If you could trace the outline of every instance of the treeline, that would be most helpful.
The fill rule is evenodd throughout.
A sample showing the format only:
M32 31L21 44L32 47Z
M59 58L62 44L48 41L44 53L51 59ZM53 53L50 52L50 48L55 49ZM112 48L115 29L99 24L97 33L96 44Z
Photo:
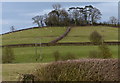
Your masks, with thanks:
M119 24L117 18L116 18L113 16L110 17L108 22L98 22L101 18L102 14L100 10L98 8L94 7L91 5L86 6L82 7L72 7L68 8L68 9L67 11L64 7L63 9L60 4L54 4L52 5L53 9L54 10L52 10L47 14L43 15L39 15L32 18L33 21L35 22L32 22L38 25L38 27L49 26L77 26L92 25L101 25L114 26L118 26Z
M100 10L96 8L91 5L83 7L71 7L67 10L63 8L62 9L60 4L53 4L52 6L53 8L54 9L47 14L33 17L32 19L34 22L35 23L39 26L37 27L41 27L45 25L48 26L63 26L74 25L76 26L81 25L79 26L84 25L89 25L96 24L98 20L100 20L102 14L101 14Z

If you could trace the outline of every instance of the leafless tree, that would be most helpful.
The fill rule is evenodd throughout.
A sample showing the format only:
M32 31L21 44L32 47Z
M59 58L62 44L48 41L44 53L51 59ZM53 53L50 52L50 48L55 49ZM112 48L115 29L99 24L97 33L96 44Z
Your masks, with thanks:
M99 9L95 8L93 8L91 12L91 20L92 24L95 23L97 23L95 22L101 19L101 15L102 15Z
M38 27L43 27L44 16L40 15L41 16L36 16L31 19L34 21L33 23L38 25Z
M59 10L61 7L61 5L59 4L53 4L52 6L54 10Z
M11 26L10 28L11 32L15 31L15 30L14 26Z
M118 22L117 18L113 16L112 15L109 19L110 24L112 24L116 25Z

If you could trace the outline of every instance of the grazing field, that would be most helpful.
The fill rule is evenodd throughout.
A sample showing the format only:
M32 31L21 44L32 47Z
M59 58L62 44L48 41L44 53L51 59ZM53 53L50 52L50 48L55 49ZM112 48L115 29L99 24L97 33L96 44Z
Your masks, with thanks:
M42 56L43 60L38 59L38 61L36 61L36 50L35 52L36 48L34 47L23 47L13 48L16 61L15 59L14 63L22 63L37 62L49 62L54 61L53 53L56 51L58 51L60 54L60 56L64 56L70 53L71 54L77 57L78 58L88 58L89 52L94 50L98 50L98 47L96 46L51 46L47 47L37 47L37 54L38 52L37 56L40 56L38 55ZM118 54L118 46L109 46L111 50L113 57L113 58L117 58Z
M25 63L23 64L2 64L2 80L5 81L18 81L18 77L19 77L18 73L21 74L27 73L31 73L38 65L39 67L46 64L47 63L42 64L38 63Z
M96 30L97 31L102 35L105 41L118 41L118 28L103 26L81 26L79 27L73 27L69 34L66 36L68 37L66 37L60 41L58 42L85 42L89 41L89 37L92 32Z
M70 54L74 55L77 59L88 58L90 51L94 51L98 50L98 46L94 46L90 45L92 46L54 46L36 47L14 47L12 48L14 52L15 58L15 59L12 64L2 64L3 72L2 70L3 81L16 81L17 79L18 73L23 74L32 72L38 65L41 66L45 64L46 63L54 62L55 60L55 59L53 55L57 50L60 54L60 56L65 56L69 54ZM21 44L38 43L42 42L43 43L51 42L49 41L53 40L64 33L66 31L66 27L47 27L45 28L30 29L28 30L23 31L7 34L0 36L1 38L2 36L2 45ZM103 37L105 41L118 41L118 28L109 27L103 26L86 26L82 27L73 27L66 37L59 41L60 42L88 42L89 40L89 35L95 30L97 30ZM116 45L109 45L109 47L113 56L113 58L118 58L118 46ZM36 48L37 50L37 56L36 53ZM36 58L38 59L36 62Z
M41 43L39 42L45 43L50 42L50 41L55 39L59 36L63 34L66 30L66 27L45 27L47 28L43 28L31 29L22 31L8 34L3 35L2 38L2 44L4 45L17 44L21 44L36 43ZM85 42L89 41L89 35L95 30L96 30L102 35L106 42L107 41L118 41L118 28L111 27L101 26L83 26L81 27L73 27L71 31L70 32L66 37L59 41L60 42Z
M40 43L40 42L44 43L42 42L46 43L56 38L62 34L66 31L66 27L46 27L44 28L40 28L25 30L21 31L8 34L6 34L0 37L2 37L2 45L19 44L34 43Z

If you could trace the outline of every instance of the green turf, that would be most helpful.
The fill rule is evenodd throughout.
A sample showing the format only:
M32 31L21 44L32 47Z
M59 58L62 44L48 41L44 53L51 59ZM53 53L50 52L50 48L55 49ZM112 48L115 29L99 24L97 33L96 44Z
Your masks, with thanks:
M17 59L13 62L16 63L23 63L36 62L49 62L54 61L53 53L56 51L59 51L61 56L64 56L68 54L69 53L70 53L77 57L78 58L88 58L89 52L94 50L98 50L98 47L96 46L52 46L48 47L37 47L38 54L37 56L41 55L43 58L43 60L41 61L39 58L38 61L36 61L36 53L35 49L37 48L33 47L25 47L13 48L15 56L15 59ZM117 58L118 54L118 46L109 46L112 52L113 56L113 58Z
M117 41L118 39L118 28L111 27L101 26L84 26L80 27L73 27L71 31L70 32L67 37L66 37L60 41L58 42L85 42L89 41L89 37L92 32L96 30L97 31L102 35L104 40L107 41Z
M53 53L56 51L59 51L61 56L65 56L66 54L71 53L75 56L78 58L76 59L83 58L88 58L89 52L94 50L98 50L98 47L96 46L51 46L49 47L37 47L38 55L41 55L43 58L43 60L38 59L38 61L34 60L36 59L35 50L37 48L33 47L17 47L13 48L15 56L15 59L13 64L3 64L3 72L2 70L3 76L3 80L10 81L15 81L17 76L17 73L15 72L22 73L31 72L31 70L35 69L36 66L38 66L38 62L43 63L50 62L54 61ZM49 28L33 29L27 30L13 33L7 34L2 36L2 41L3 45L12 44L33 43L38 43L43 42L45 43L50 41L56 38L61 35L65 32L66 28L62 27L47 27ZM118 28L109 27L103 26L86 26L82 27L73 27L68 36L58 42L85 42L89 41L89 35L95 30L97 30L102 35L106 42L107 41L117 41L118 39ZM113 58L118 58L118 46L109 46L111 50L111 52L113 56ZM20 64L15 64L18 63ZM29 64L30 63L32 64Z
M40 64L42 63L23 63L21 64L2 64L2 81L18 81L18 77L21 76L17 74L19 73L20 74L30 73L33 72L34 69L35 71L35 67L36 69L39 65L39 67L46 64L47 63Z
M47 27L43 28L31 29L17 32L3 35L2 38L2 43L3 45L14 44L19 44L34 43L38 43L42 42L46 43L51 41L55 39L66 31L66 27Z
M12 44L21 44L25 43L23 44L30 43L38 43L43 42L41 43L46 43L57 38L59 36L63 34L66 30L66 28L64 27L48 27L46 28L40 28L27 30L13 33L7 34L2 36L2 43L3 45ZM67 34L69 35L58 42L85 42L89 41L89 35L95 30L97 30L103 37L105 41L117 41L118 39L118 28L111 27L101 26L84 26L80 27L73 27L69 34Z

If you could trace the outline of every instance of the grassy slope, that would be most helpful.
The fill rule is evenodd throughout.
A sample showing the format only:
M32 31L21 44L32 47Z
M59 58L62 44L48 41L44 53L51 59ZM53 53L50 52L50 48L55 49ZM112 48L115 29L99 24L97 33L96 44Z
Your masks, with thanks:
M65 32L66 28L60 27L47 27L49 28L33 29L28 30L12 33L4 35L3 34L2 40L3 38L3 45L10 44L15 44L30 43L38 43L42 42L46 43L56 38L61 35ZM97 30L101 35L102 33L103 38L107 41L117 41L118 39L118 28L115 28L103 26L86 26L82 27L73 27L71 31L68 35L68 36L63 39L60 41L58 42L84 42L89 41L89 35L95 30Z
M95 29L97 31L103 36L104 40L109 41L117 41L118 39L118 28L109 27L103 26L93 26L95 27L91 26L87 26L83 27L73 27L71 31L68 35L68 36L63 39L60 41L58 42L84 42L89 41L89 36Z
M38 43L42 42L46 43L56 38L62 34L66 31L66 28L64 27L46 27L48 28L43 28L31 29L23 31L12 33L3 35L2 38L2 44L4 45L11 44L15 44L30 43Z
M49 29L45 28L41 29L32 29L20 32L13 33L11 34L3 35L3 44L11 44L28 43L36 43L36 40L38 44L40 41L41 40L36 38L40 38L41 35L42 37L42 42L48 42L60 35L63 34L66 28L60 27L49 27ZM92 31L96 30L103 35L105 40L109 40L116 41L118 36L118 29L116 28L100 26L87 26L83 27L73 27L71 32L69 33L67 37L58 42L78 42L89 41L89 35ZM63 56L70 52L71 53L75 55L79 58L85 58L89 55L89 51L92 50L97 49L97 47L95 46L52 46L54 47L50 46L52 47L38 47L38 54L40 54L45 57L44 58L42 62L49 62L54 60L53 56L53 52L57 51L58 50L61 54ZM33 47L23 47L19 48L14 48L15 55L16 59L15 62L17 63L36 62L35 59L35 48ZM117 46L110 46L112 51L112 53L114 56L114 58L117 58L118 48ZM51 36L56 36L54 37L49 37ZM37 61L40 62L40 61L41 60ZM79 37L74 37L77 36Z
M36 62L35 59L35 48L33 47L24 47L19 48L13 48L15 53L16 60L13 62L22 63L20 64L3 64L2 68L3 68L2 74L3 78L3 80L10 81L10 80L13 81L18 80L16 79L17 73L15 72L24 73L29 72L29 73L37 66L38 68L38 63L26 63L29 62ZM3 36L3 44L11 44L28 43L36 43L36 40L39 44L40 40L39 37L40 38L42 38L41 41L44 42L48 42L52 40L58 36L64 33L65 29L66 28L57 28L54 27L47 29L46 28L42 29L36 29L23 31L10 34L4 35ZM91 32L95 30L99 31L104 37L107 41L108 40L116 41L118 36L118 29L116 28L106 27L98 26L96 27L79 27L73 28L69 35L67 37L60 41L61 42L78 42L89 41L88 37ZM45 57L44 58L43 61L38 60L38 62L49 62L54 61L53 55L53 51L54 52L58 50L62 56L66 55L67 53L71 53L75 55L79 58L85 58L89 55L89 51L93 50L97 50L97 47L95 46L52 46L50 47L38 47L38 54L40 54ZM118 55L118 47L116 46L110 46L112 53L115 59ZM56 36L54 37L49 37L51 36ZM77 36L79 37L74 37Z
M43 60L41 61L39 58L37 62L49 62L54 61L53 53L56 51L59 51L61 56L65 56L66 54L71 53L76 56L78 57L76 58L87 58L89 54L89 52L94 50L98 50L98 47L96 46L52 46L48 47L38 47L38 57L39 55L43 56ZM35 48L33 47L22 47L18 48L13 48L14 50L16 60L13 62L20 63L35 62L36 62ZM113 58L117 58L118 54L118 47L116 46L110 46L111 52L112 50Z

